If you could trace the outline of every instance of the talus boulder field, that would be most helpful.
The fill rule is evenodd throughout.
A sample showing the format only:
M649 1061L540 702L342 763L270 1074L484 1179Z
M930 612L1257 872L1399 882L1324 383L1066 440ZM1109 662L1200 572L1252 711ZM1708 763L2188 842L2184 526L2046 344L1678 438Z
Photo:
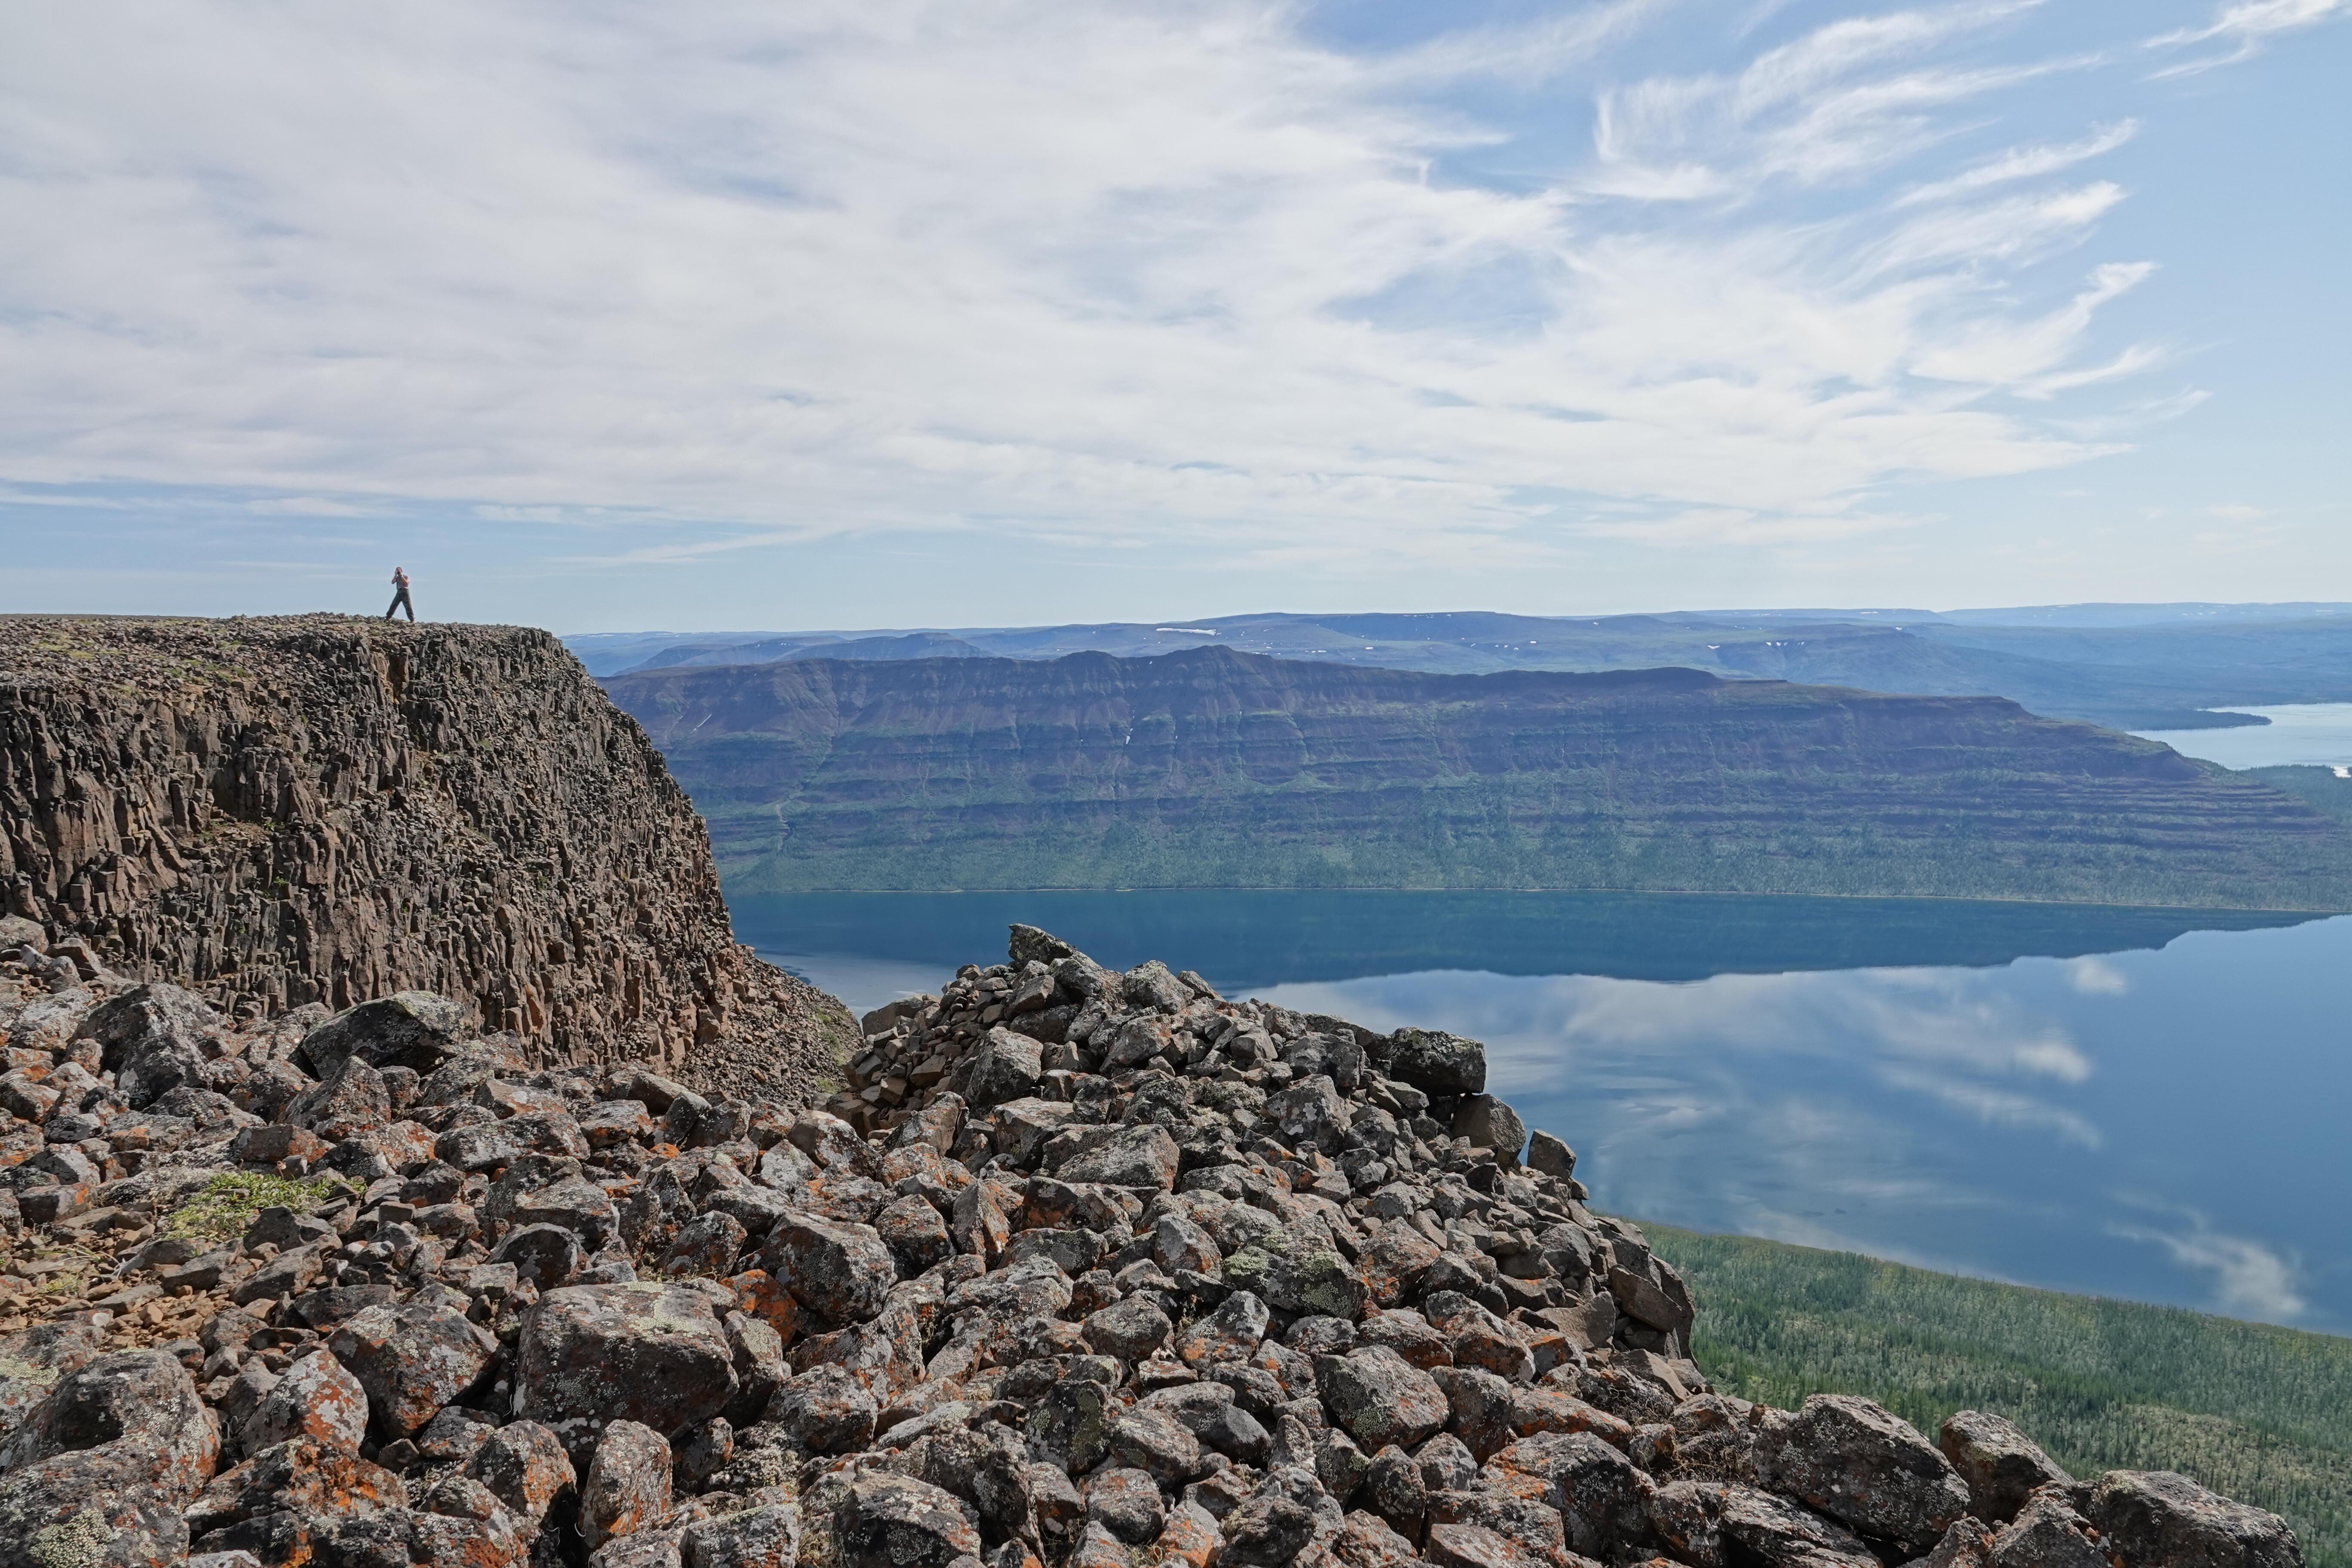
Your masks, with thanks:
M2282 1521L2168 1472L2071 1477L2007 1421L1963 1411L1933 1440L1866 1399L1820 1394L1788 1412L1717 1394L1691 1355L1694 1301L1635 1224L1593 1213L1570 1147L1495 1097L1479 1042L1235 1001L1157 963L1114 973L1040 930L1014 927L1007 958L868 1015L849 1087L822 1107L695 1091L648 1063L541 1064L459 1022L429 1072L398 1059L431 998L320 1019L224 1019L168 984L128 985L77 1025L47 1015L47 958L22 946L0 963L10 1091L0 1131L0 1568L188 1563L215 1568L448 1563L593 1568L2301 1568L2298 1542ZM141 1008L152 1049L247 1068L224 1088L185 1081L134 1110L99 1043L118 1007Z
M734 943L701 823L636 724L616 710L551 636L521 627L390 625L324 616L272 619L0 618L0 903L55 938L58 962L186 986L234 1017L367 1005L405 1015L373 1021L376 1068L431 1071L459 1025L507 1032L547 1060L654 1059L721 1067L818 1061L852 1030L839 1006ZM322 1036L319 1068L350 1047Z
M661 670L607 679L614 700L641 721L707 818L730 890L1176 888L1602 889L1904 896L2286 910L2352 908L2352 830L2305 801L2127 734L2038 716L2001 698L1897 695L1664 669L1441 675L1200 648L1149 658L839 660Z

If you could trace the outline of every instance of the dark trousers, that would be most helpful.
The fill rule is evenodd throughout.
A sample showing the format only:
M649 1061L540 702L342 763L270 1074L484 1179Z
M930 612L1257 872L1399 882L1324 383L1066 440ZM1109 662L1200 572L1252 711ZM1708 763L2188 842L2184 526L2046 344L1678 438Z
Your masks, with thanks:
M395 613L405 610L409 620L414 623L415 618L408 589L405 585L397 588L391 606L387 611L384 618L389 621L394 617Z

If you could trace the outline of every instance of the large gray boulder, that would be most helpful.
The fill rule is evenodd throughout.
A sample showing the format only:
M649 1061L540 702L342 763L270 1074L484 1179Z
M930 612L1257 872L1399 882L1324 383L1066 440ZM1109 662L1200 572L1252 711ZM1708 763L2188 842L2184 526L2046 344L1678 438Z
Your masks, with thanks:
M1991 1568L2112 1568L2099 1542L2092 1538L2085 1520L2078 1513L2063 1489L2053 1484L2034 1492L2001 1528L1984 1554Z
M1508 1490L1508 1477L1523 1478L1541 1484L1541 1500L1560 1513L1569 1550L1588 1557L1609 1558L1643 1544L1649 1540L1652 1482L1617 1448L1589 1433L1538 1433L1508 1445L1489 1458L1484 1471L1502 1483L1495 1489Z
M1793 1419L1759 1434L1756 1449L1757 1470L1772 1489L1792 1497L1866 1535L1882 1537L1916 1553L1927 1551L1969 1507L1969 1489L1943 1455L1917 1431L1873 1402L1848 1395L1811 1395Z
M976 1052L966 1092L967 1100L974 1109L983 1109L1030 1096L1043 1077L1042 1047L1037 1040L998 1026L991 1030Z
M1066 1184L1097 1183L1108 1185L1166 1192L1174 1186L1181 1154L1175 1142L1162 1127L1145 1125L1123 1129L1108 1140L1067 1161L1056 1174Z
M581 1489L577 1528L591 1552L614 1538L629 1535L660 1519L669 1510L672 1494L672 1457L667 1439L643 1424L627 1420L609 1422L598 1443Z
M1478 1094L1486 1089L1487 1066L1483 1044L1444 1032L1408 1027L1399 1029L1391 1037L1389 1075L1433 1095Z
M1647 1502L1651 1528L1676 1560L1703 1568L1730 1568L1742 1562L1760 1562L1775 1568L1872 1568L1881 1561L1864 1541L1843 1527L1786 1499L1749 1486L1706 1479L1677 1479L1657 1488ZM1960 1568L1958 1564L1939 1563L1937 1568Z
M2072 1478L2021 1431L2005 1418L1981 1412L1961 1411L1946 1419L1938 1431L1938 1447L1969 1491L1971 1514L1996 1525L2014 1519L2030 1496L2043 1486L2067 1483Z
M134 1110L144 1110L174 1089L200 1083L205 1057L202 1042L224 1026L219 1014L205 1000L176 985L152 982L97 1004L81 1022L75 1035L100 1044L102 1066L117 1071L117 1091Z
M804 1522L805 1529L824 1528L835 1539L844 1568L869 1563L898 1568L947 1568L960 1559L978 1557L982 1546L975 1508L942 1489L908 1478L869 1471L835 1489L822 1489L809 1502L810 1512L830 1516Z
M635 1421L667 1436L721 1413L737 1388L732 1348L708 1296L688 1288L643 1282L565 1287L548 1293L525 1314L516 1351L513 1414L551 1428L579 1467L588 1464L603 1430L614 1420Z
M426 1077L459 1053L469 1028L464 1009L453 1000L430 993L408 991L359 1004L314 1028L299 1042L299 1054L315 1074L325 1079L347 1058L355 1056L377 1069L403 1066Z
M371 1426L381 1442L414 1436L440 1410L479 1380L499 1346L495 1338L447 1305L414 1303L369 1307L338 1327L329 1337L329 1351L352 1373L366 1394Z
M218 1426L185 1369L169 1352L150 1350L121 1352L98 1357L61 1378L0 1448L0 1563L43 1568L63 1563L163 1565L185 1560L190 1534L180 1510L197 1497L215 1471L220 1444Z
M1375 1452L1391 1444L1410 1448L1445 1426L1452 1412L1446 1395L1433 1377L1385 1345L1368 1345L1322 1363L1317 1369L1318 1385L1334 1420L1365 1452Z
M1507 1166L1516 1166L1528 1138L1525 1123L1507 1103L1494 1096L1481 1093L1467 1097L1455 1111L1451 1130L1453 1136L1467 1138L1475 1147L1493 1150Z
M840 1326L871 1321L884 1309L897 1278L895 1258L878 1233L867 1225L824 1220L809 1215L792 1215L776 1224L761 1253L762 1265L788 1288L794 1299L825 1325Z
M2104 1475L2095 1485L2084 1512L2111 1554L2132 1568L2303 1568L2303 1552L2292 1531L2277 1515L2222 1498L2186 1477L2172 1472L2117 1471Z
M5 1440L19 1427L31 1411L48 1396L60 1379L87 1363L104 1351L103 1332L85 1321L64 1321L38 1325L0 1337L0 1440Z

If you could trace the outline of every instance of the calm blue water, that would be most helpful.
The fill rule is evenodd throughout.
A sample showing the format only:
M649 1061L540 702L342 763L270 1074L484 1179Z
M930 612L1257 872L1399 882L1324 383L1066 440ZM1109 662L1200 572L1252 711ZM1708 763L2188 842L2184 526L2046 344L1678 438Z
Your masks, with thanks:
M1385 1029L1407 1023L1446 1028L1487 1043L1496 1089L1580 1152L1580 1172L1606 1210L1685 1226L1844 1248L1981 1276L2352 1332L2352 921L1958 903L1612 895L1140 893L795 896L737 900L738 937L863 1010L912 990L935 990L959 963L999 961L1007 921L1042 924L1115 967L1153 957L1200 972L1227 995L1256 995Z
M2269 720L2268 724L2207 730L2137 731L2147 738L2163 742L2184 755L2209 760L2234 769L2289 765L2330 766L2341 772L2352 771L2352 704L2327 703L2236 709L2227 710L2253 714Z

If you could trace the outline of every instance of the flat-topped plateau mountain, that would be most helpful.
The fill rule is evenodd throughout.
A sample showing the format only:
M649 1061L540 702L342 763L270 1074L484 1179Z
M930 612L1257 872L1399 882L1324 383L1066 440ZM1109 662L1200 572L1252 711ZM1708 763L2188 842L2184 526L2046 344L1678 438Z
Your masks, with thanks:
M550 1059L744 1059L769 1067L828 1058L852 1026L835 1005L734 944L701 822L636 724L616 710L553 637L520 627L394 625L322 616L274 619L188 620L42 617L0 618L0 901L59 942L79 941L83 965L192 986L231 1014L268 1015L312 1003L334 1009L408 989L436 992Z
M827 658L887 659L982 654L1039 660L1090 650L1135 658L1210 645L1284 658L1458 675L1531 668L1580 672L1677 666L1737 679L1775 679L1921 695L2001 695L2041 713L2138 730L2261 723L2252 716L2207 711L2234 706L2352 700L2352 605L2309 604L2269 605L2087 605L1937 614L1921 610L1719 610L1582 617L1482 612L1244 615L1160 625L1108 623L984 628L921 633L604 634L573 637L569 643L598 678L652 669Z
M607 690L643 724L709 822L720 868L736 891L1099 887L1278 887L1594 889L1897 895L2285 910L2352 908L2352 839L2342 819L2263 784L2095 725L2039 717L2000 698L1897 696L1666 668L1592 674L1517 671L1468 677L1275 658L1211 646L1151 658L843 660L824 658L652 671L606 679Z

